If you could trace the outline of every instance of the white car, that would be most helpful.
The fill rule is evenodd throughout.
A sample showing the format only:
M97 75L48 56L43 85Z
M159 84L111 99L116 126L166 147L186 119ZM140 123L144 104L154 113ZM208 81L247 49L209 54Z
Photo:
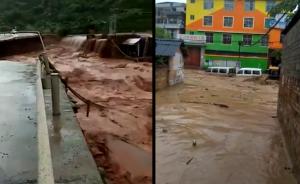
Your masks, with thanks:
M208 67L206 71L210 73L221 74L229 75L237 73L236 72L236 68L232 67Z
M261 76L262 74L262 70L259 68L242 68L239 70L238 71L236 75L239 76Z

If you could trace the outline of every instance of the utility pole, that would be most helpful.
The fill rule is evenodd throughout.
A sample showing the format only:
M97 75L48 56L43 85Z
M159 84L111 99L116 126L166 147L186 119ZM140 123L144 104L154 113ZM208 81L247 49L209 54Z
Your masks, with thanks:
M239 66L240 68L240 63L241 63L240 59L241 53L241 47L243 44L243 42L242 41L238 41L239 49L238 54L239 52L238 62L239 60Z
M109 33L111 34L115 34L117 31L117 16L118 15L114 14L110 17L109 26Z

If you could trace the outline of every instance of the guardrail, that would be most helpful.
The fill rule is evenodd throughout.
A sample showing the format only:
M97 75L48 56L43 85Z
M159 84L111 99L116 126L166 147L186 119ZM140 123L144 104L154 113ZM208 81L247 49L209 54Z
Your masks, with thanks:
M54 184L54 178L52 162L51 152L49 139L47 121L46 119L45 104L42 86L41 77L41 64L38 60L36 65L37 69L37 131L38 153L38 184Z

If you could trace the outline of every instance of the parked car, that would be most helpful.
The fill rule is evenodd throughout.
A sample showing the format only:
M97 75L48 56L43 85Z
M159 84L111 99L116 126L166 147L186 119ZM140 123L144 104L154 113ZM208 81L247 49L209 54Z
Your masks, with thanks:
M227 75L231 76L236 74L236 68L232 67L208 67L206 71L210 73L220 74Z
M262 74L262 70L259 68L243 68L239 69L236 75L239 76L261 76Z
M278 80L280 77L280 67L274 66L270 66L268 70L268 72L269 76L267 76L271 79L275 79Z

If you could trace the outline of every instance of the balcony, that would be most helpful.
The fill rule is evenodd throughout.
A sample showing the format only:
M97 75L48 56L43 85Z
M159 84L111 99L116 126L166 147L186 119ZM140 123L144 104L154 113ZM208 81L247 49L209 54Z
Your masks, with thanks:
M179 23L156 23L156 27L158 28L171 29L184 29L184 25Z

